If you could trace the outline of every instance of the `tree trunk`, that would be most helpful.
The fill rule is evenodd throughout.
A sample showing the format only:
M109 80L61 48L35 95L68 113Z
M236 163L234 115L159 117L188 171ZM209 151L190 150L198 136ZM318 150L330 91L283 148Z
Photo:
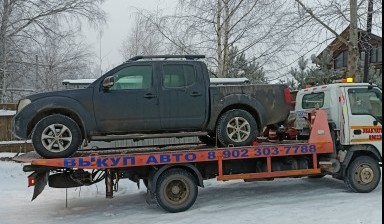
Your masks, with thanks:
M1 103L4 103L5 101L6 84L7 66L7 29L9 21L10 11L10 9L9 0L4 0L3 3L3 11L1 20L0 35L0 61L1 65L0 69L1 73L1 94L0 92Z
M217 58L218 62L217 69L217 77L223 77L223 66L222 47L223 49L222 42L222 26L221 22L222 8L222 0L217 0L217 8L216 21L216 25L217 47Z
M224 0L224 28L223 33L224 37L223 46L224 44L223 55L223 71L222 76L224 77L228 77L229 63L229 38L230 32L229 34L230 24L230 17L229 0Z
M355 82L360 82L362 81L358 70L359 59L358 38L358 28L357 24L358 20L357 9L357 0L350 0L350 9L351 19L350 28L349 32L350 32L349 42L348 49L349 47L348 54L347 76L347 77L351 77L354 78Z

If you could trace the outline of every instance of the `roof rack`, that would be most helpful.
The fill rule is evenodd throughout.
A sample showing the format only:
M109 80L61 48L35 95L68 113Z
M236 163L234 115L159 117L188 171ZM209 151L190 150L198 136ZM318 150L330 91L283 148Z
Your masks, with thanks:
M128 60L129 61L135 61L143 59L160 59L158 58L165 59L181 59L194 60L201 59L205 58L205 55L150 55L146 56L136 56Z

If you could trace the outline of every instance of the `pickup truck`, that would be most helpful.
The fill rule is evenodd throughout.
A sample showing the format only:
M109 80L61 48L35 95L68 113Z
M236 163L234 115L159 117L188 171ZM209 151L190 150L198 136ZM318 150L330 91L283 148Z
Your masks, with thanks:
M286 85L277 84L255 85L248 84L220 85L211 85L208 70L206 64L198 60L205 57L200 55L177 55L167 56L137 56L111 70L84 89L68 90L43 93L29 96L19 101L17 113L14 118L14 134L21 139L32 138L32 143L37 153L46 158L69 157L78 150L81 145L91 140L108 141L120 139L137 139L171 137L199 136L202 141L209 144L217 142L222 146L243 146L250 145L256 138L265 126L282 124L290 113L290 92Z

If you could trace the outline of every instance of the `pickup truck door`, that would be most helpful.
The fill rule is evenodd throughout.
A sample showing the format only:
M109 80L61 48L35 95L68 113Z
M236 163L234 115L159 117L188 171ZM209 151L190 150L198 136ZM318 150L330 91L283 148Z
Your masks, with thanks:
M367 86L352 86L343 88L344 95L347 101L344 105L343 110L345 121L344 125L345 143L350 145L365 144L374 145L381 153L382 143L382 93L380 89L376 87L372 88Z
M131 133L145 131L157 131L160 127L158 97L156 85L156 79L154 65L147 63L123 66L107 76L114 76L114 85L109 90L103 90L101 82L99 86L95 86L94 95L94 110L96 122L101 133Z
M203 73L201 67L196 65L195 62L163 62L161 66L161 74L160 101L160 106L161 126L163 130L201 130L206 120L207 115L208 93L209 83L205 83L206 81L203 76Z

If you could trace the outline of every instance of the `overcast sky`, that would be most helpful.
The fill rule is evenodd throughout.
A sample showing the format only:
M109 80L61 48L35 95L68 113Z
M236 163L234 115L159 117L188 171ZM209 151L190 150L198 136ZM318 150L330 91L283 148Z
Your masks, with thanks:
M154 10L159 9L169 13L173 13L176 5L179 0L108 0L102 5L102 9L107 13L107 23L102 28L102 37L100 43L100 31L89 28L87 26L83 26L83 34L86 39L86 43L90 44L93 50L99 59L100 51L100 45L101 47L101 55L102 61L101 65L103 73L122 63L123 62L123 58L119 50L121 47L123 41L128 35L131 30L134 21L134 13L136 9ZM308 58L312 54L316 54L320 52L313 52L308 54ZM291 66L295 66L296 60L294 58ZM97 66L100 64L98 59L96 62ZM317 51L321 51L319 48ZM326 46L323 46L322 49Z
M126 38L130 31L133 23L134 17L133 13L137 7L137 9L155 10L156 8L166 11L173 12L178 0L107 0L102 6L107 15L107 24L102 27L101 49L102 61L102 66L103 72L107 72L104 70L110 69L122 63L123 62L123 58L119 50L124 39ZM86 38L86 42L90 44L97 56L100 54L100 37L99 31L89 28L85 26L83 30Z

